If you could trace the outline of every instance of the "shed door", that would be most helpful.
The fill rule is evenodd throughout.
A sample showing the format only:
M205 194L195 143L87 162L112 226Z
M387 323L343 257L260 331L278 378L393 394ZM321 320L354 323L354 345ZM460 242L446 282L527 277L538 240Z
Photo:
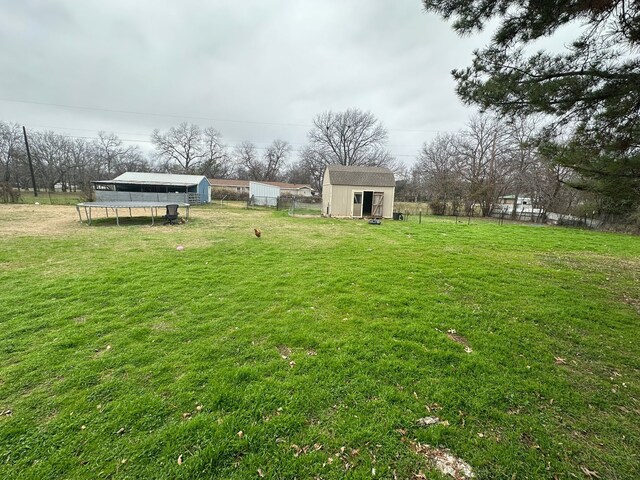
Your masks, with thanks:
M374 217L383 217L383 208L384 192L374 192L373 196L372 215Z
M354 217L361 217L362 215L362 209L363 193L361 192L353 192L353 196L352 215Z

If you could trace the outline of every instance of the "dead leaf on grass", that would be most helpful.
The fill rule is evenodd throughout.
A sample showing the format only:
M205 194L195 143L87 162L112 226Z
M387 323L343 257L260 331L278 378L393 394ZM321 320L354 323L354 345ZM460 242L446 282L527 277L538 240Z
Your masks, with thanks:
M292 361L289 362L289 364L290 368L294 368L296 364L296 362L292 360Z
M555 356L554 359L556 364L561 365L563 365L567 363L565 358L559 357L560 356Z
M260 478L264 478L264 474L262 470L259 468L257 471L258 474Z
M471 466L459 458L451 454L449 450L432 447L426 444L421 444L418 442L411 442L412 449L417 453L425 457L430 464L444 475L448 475L457 480L467 480L476 477L473 472Z
M590 478L601 478L597 472L589 469L585 467L581 467L582 472Z
M178 465L182 465L183 463L183 456L182 454L178 457L177 461Z
M420 427L429 427L435 425L441 424L445 425L445 426L450 424L447 420L443 421L438 417L427 416L427 417L420 418L416 421L416 425Z
M292 352L290 348L285 345L279 345L277 348L280 355L282 359L288 359Z

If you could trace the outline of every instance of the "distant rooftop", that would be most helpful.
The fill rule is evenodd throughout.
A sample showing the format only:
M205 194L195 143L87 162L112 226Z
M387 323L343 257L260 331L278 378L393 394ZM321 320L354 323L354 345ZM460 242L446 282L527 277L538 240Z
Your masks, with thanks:
M206 177L199 175L166 174L162 173L133 172L126 172L112 180L105 180L95 181L92 183L111 184L134 184L187 186L196 185L200 183Z
M220 179L212 178L208 180L212 186L221 187L249 187L249 180L225 179ZM281 182L267 181L260 181L257 183L261 183L274 186L277 186L284 189L290 189L311 188L309 184L297 184Z

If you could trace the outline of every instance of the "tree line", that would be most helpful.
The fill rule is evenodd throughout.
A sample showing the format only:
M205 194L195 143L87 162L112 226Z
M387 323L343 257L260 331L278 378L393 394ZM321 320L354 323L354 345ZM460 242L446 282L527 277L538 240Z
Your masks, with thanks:
M325 112L316 116L308 134L309 142L301 149L297 160L292 159L293 148L287 140L275 139L266 147L260 148L251 141L243 141L232 147L225 144L222 134L214 128L184 122L164 130L154 129L149 138L154 150L145 153L139 146L127 144L114 133L100 131L95 138L77 138L52 131L29 131L29 143L38 188L53 191L57 184L63 191L76 190L89 191L91 180L112 178L126 171L149 171L169 173L202 174L210 178L232 178L261 181L283 181L308 184L319 190L325 165L329 164L360 165L383 165L395 168L397 163L385 146L388 136L387 131L373 114L355 109L350 109L343 112ZM21 189L32 187L22 129L19 124L0 121L0 180L7 187Z
M539 2L508 0L422 0L426 11L434 13L451 22L453 30L466 37L490 27L493 32L491 39L484 47L474 50L471 65L452 71L458 95L463 102L503 117L525 117L542 115L547 122L537 135L538 150L556 166L562 166L570 172L568 180L561 180L595 200L599 211L640 226L640 87L640 56L640 2L624 0L553 2ZM559 51L539 49L539 40L551 36L568 25L575 36Z
M478 213L484 216L491 215L501 197L510 196L515 205L526 198L537 208L548 212L565 213L596 209L600 210L595 199L568 185L578 177L571 169L554 163L542 153L537 140L542 125L534 117L512 118L505 119L489 114L477 114L470 119L466 127L459 132L439 134L435 139L423 145L412 169L405 172L405 176L401 183L400 194L406 199L428 201L434 214L467 215ZM518 213L515 208L509 213L515 218Z
M583 177L577 170L557 162L540 139L546 125L541 116L500 116L488 113L473 115L465 128L457 132L442 133L422 146L413 165L407 166L397 160L387 148L388 131L372 113L354 109L339 112L326 111L315 116L307 136L308 142L299 150L297 159L292 158L294 150L289 142L278 138L262 149L247 140L232 147L225 144L222 134L213 127L203 127L185 122L164 130L155 129L151 134L152 152L143 152L138 146L125 144L115 133L99 132L96 138L74 138L50 131L31 131L29 139L38 187L52 191L57 184L63 191L78 190L89 192L91 180L112 178L126 171L152 171L170 173L202 174L210 178L232 178L262 181L282 181L310 184L320 192L324 168L329 164L383 166L393 169L398 180L396 195L399 199L428 201L433 213L461 215L472 214L490 215L502 196L511 195L516 203L519 198L530 198L536 207L549 212L583 214L620 213L610 209L609 197L581 188ZM21 126L0 121L0 180L12 188L31 187Z

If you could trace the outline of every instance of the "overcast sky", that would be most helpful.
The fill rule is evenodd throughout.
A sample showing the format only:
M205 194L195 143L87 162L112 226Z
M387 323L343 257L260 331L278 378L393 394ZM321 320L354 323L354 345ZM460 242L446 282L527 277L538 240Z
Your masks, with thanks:
M34 129L49 128L68 135L92 137L100 130L113 131L126 140L138 140L141 148L150 149L149 134L153 128L165 129L184 120L217 128L230 146L247 139L263 147L277 137L292 142L294 149L302 148L313 116L319 112L354 107L373 112L389 130L389 148L400 160L411 163L421 144L439 132L461 129L472 111L457 99L450 70L468 66L474 48L482 47L488 35L459 38L441 18L423 12L420 0L191 0L187 1L129 0L0 0L0 120L18 122Z

